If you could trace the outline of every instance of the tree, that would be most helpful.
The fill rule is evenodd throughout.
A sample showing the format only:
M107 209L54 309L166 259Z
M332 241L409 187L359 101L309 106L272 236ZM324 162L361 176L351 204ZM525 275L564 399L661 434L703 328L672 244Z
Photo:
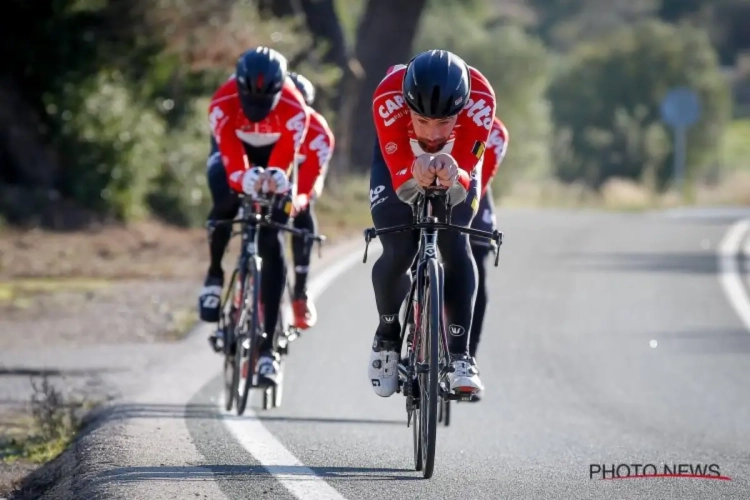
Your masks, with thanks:
M506 188L515 180L521 177L539 177L550 173L550 145L552 133L549 104L545 96L550 77L549 60L546 49L539 39L525 33L523 29L513 26L497 26L493 28L485 28L484 23L488 16L481 6L471 10L455 3L438 8L431 8L424 17L415 46L416 51L440 47L454 52L485 75L493 86L497 101L496 113L509 129L510 141L507 155L502 167L502 173L497 176L496 187Z
M428 0L369 0L358 27L355 53L355 57L363 70L363 79L357 82L355 72L350 73L342 84L345 95L339 110L339 125L337 129L337 147L339 155L334 171L342 172L351 169L361 172L368 171L371 162L375 136L375 132L371 109L373 93L390 65L407 62L412 53L411 49L421 15Z
M596 188L613 175L639 180L654 180L657 187L665 188L671 173L671 148L666 129L660 118L659 103L669 88L678 85L688 85L698 92L703 102L703 117L689 134L689 172L695 174L716 156L716 148L730 114L730 96L728 86L721 74L716 54L705 32L686 25L677 27L654 21L645 21L633 27L626 27L600 39L581 46L574 52L565 71L552 85L549 94L554 106L554 115L560 136L567 137L570 149L568 159L557 164L557 176L566 181L581 179Z

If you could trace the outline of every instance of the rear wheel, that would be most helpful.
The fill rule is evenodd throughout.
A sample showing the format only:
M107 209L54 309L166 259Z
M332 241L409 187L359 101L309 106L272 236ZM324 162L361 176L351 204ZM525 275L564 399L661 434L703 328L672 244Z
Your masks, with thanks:
M237 367L240 372L241 379L238 390L237 415L243 415L248 401L250 389L253 385L255 369L259 355L260 333L261 329L259 312L261 280L260 275L260 260L257 256L250 260L244 291L243 307L249 308L246 321L242 328L244 334L238 339L237 352L238 360Z

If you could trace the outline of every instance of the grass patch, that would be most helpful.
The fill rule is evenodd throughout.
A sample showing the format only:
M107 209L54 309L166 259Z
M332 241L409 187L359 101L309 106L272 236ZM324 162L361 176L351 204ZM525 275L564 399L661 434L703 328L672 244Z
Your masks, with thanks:
M30 412L17 415L6 423L0 438L0 460L6 463L12 463L21 460L35 464L43 464L55 458L66 449L79 431L84 413L94 408L94 403L65 396L50 382L48 376L42 376L41 381L31 380L33 391L30 403Z
M0 306L8 306L16 308L29 308L34 297L41 295L48 295L58 293L92 293L107 287L110 283L105 280L75 278L71 279L57 278L39 278L35 279L13 279L0 283Z
M170 319L170 324L164 334L164 340L177 341L184 339L189 332L190 332L197 322L195 310L191 308L181 308L169 313Z
M325 188L322 197L315 202L315 210L320 227L320 231L331 240L342 239L361 232L372 225L372 221L369 208L369 176L354 176L341 180L331 179Z
M644 185L627 179L615 178L609 180L597 191L580 184L565 184L552 179L532 182L516 182L496 203L502 207L592 209L614 211L629 211L633 212L693 205L750 205L750 171L731 171L718 181L713 183L699 183L690 187L685 196L681 196L676 192L656 193Z

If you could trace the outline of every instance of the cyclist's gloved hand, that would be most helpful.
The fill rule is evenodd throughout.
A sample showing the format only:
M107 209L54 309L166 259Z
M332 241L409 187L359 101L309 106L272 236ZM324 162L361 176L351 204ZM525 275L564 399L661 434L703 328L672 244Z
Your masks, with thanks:
M241 180L242 189L245 194L254 196L257 194L260 187L260 180L264 172L263 167L252 167L244 172Z
M283 170L277 167L268 167L263 173L260 179L261 183L261 192L269 194L284 194L288 192L290 188L290 184L286 174Z
M308 194L298 194L294 200L294 210L292 215L295 216L300 212L306 209L309 204L310 200Z
M458 178L458 166L454 158L450 154L440 153L435 155L432 161L432 165L439 182L438 183L441 187L448 188L454 185Z
M432 185L435 178L436 169L432 164L434 156L428 153L424 153L416 157L412 165L412 174L418 185L423 188Z

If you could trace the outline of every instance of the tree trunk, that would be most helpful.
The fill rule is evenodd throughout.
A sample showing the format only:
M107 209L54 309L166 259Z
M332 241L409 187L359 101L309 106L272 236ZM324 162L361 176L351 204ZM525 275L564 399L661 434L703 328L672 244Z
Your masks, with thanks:
M56 183L60 169L57 159L38 132L41 126L40 122L33 111L22 98L17 86L11 81L0 81L0 146L4 150L3 155L10 163L4 171L1 177L7 182L13 182L22 186L37 188L44 190L52 190Z
M321 61L325 64L333 64L343 69L347 62L347 50L343 31L333 0L300 0L301 7L306 17L306 24L314 39L314 45L316 49L323 43L328 45Z
M340 108L340 113L337 140L341 147L339 161L336 166L339 174L345 171L367 172L370 167L375 136L375 132L371 109L373 93L389 67L395 64L408 62L412 55L411 50L418 26L419 20L428 0L369 0L358 28L355 55L364 73L364 78L357 82L354 73L347 78L342 87L345 93L345 97Z

